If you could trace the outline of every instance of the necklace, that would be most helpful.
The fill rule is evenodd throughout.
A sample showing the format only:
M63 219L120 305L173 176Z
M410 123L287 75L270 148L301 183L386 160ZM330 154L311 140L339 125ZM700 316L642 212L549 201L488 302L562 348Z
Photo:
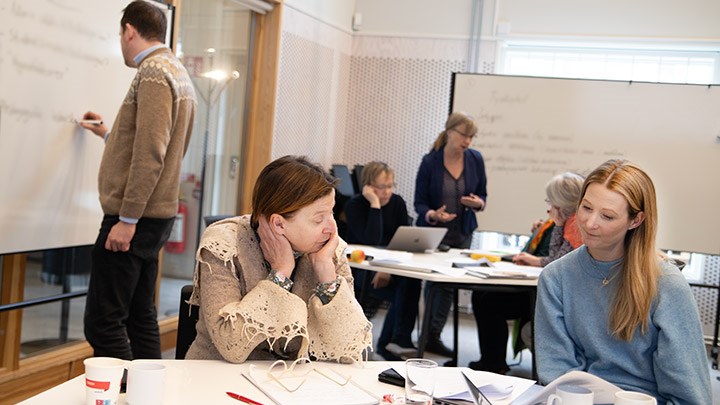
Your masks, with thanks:
M611 277L610 274L612 270L617 264L612 265L608 271L607 274L603 274L603 271L598 267L597 260L590 256L590 260L591 264L597 274L598 273L603 279L601 283L603 288L610 283L620 272L616 270Z

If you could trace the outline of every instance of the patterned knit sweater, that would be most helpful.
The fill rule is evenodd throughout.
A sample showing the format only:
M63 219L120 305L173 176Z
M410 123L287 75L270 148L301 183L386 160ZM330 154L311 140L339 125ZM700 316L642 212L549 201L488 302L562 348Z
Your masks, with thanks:
M105 214L136 218L170 218L176 216L178 205L178 193L181 161L189 143L196 106L195 92L187 71L168 48L161 48L151 53L139 64L137 73L121 106L107 141L99 171L99 185L100 201Z
M248 215L224 220L209 226L203 235L198 251L193 293L189 302L200 307L196 338L186 355L186 359L221 359L238 364L247 360L263 360L283 358L297 358L310 355L319 360L330 360L343 362L364 361L372 344L372 325L366 318L353 293L352 278L344 251L347 246L342 240L335 253L336 272L342 280L337 295L326 305L313 293L318 281L307 254L297 258L292 289L288 291L267 279L269 273L256 233L252 230Z

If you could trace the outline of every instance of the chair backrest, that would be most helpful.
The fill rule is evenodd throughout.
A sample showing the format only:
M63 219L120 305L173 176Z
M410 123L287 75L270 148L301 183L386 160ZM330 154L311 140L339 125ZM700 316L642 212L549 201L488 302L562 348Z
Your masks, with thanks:
M351 197L358 193L358 189L354 185L349 169L346 165L337 164L333 164L331 168L331 174L339 180L336 187L337 193L345 195L347 197Z
M353 185L357 193L361 193L363 187L361 178L364 165L355 165L351 174Z
M179 360L184 359L187 352L196 336L196 324L199 318L199 307L195 305L191 305L187 303L193 291L193 285L184 285L181 290L178 323L175 358Z
M204 219L205 225L206 227L216 222L224 219L233 217L233 215L223 214L225 215L215 215L205 216Z

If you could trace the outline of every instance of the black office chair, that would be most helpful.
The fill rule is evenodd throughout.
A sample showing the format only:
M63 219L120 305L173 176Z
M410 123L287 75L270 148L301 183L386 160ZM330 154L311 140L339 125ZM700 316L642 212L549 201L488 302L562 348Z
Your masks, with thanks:
M353 186L357 194L358 193L362 192L362 180L361 182L362 170L364 166L365 165L355 165L353 169L351 177L352 179Z
M184 285L181 290L180 303L178 319L178 325L176 345L175 359L181 360L185 358L186 353L194 340L196 336L196 324L199 318L199 307L195 305L191 305L187 303L193 291L193 285Z
M215 215L205 216L204 219L205 225L206 227L211 225L212 224L221 220L233 217L233 215L230 215L225 214L221 215Z

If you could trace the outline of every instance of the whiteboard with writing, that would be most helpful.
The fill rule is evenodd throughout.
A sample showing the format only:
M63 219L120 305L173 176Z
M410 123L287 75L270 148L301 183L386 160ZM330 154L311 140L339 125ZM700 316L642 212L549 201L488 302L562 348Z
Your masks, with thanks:
M488 180L488 204L486 210L478 214L479 230L527 234L533 221L546 217L545 183L556 174L569 170L585 175L609 158L623 158L636 163L650 175L656 187L659 213L658 248L720 254L720 89L715 86L687 85L470 74L455 74L452 98L452 111L465 111L476 119L479 129L472 146L484 155Z
M120 18L128 0L0 0L0 254L80 245L93 244L103 215L98 201L97 180L99 164L103 151L104 141L72 122L89 109L100 113L110 127L136 70L124 66L119 43Z

